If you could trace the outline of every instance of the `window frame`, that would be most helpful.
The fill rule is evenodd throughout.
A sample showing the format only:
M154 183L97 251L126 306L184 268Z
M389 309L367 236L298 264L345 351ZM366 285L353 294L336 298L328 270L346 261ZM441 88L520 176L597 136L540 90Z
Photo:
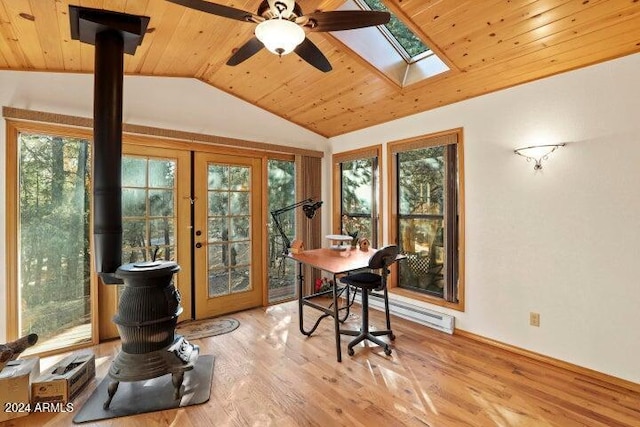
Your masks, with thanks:
M17 181L19 161L18 156L18 136L22 133L46 134L67 137L88 139L93 145L93 135L90 129L77 128L6 119L5 123L6 129L6 168L5 172L6 182L6 299L6 339L10 341L19 338L19 314L20 308L18 303L19 255L19 236L18 232L19 220L20 189ZM92 267L90 277L91 335L90 340L62 348L39 352L38 356L42 357L63 352L71 351L97 345L99 341L98 327L99 321L97 275ZM93 230L93 217L91 216L90 229ZM90 248L91 252L93 243L91 237ZM90 263L93 267L93 258Z
M382 232L383 217L382 176L382 145L373 145L353 150L332 154L332 203L333 207L332 211L332 232L335 234L342 234L342 170L341 166L344 162L356 160L360 160L376 158L374 169L373 182L376 206L372 207L372 229L375 229L377 242L372 239L371 245L381 246L384 239Z
M294 292L293 296L279 299L275 298L271 300L269 295L270 289L269 263L270 259L269 238L270 240L269 225L272 220L270 211L276 207L270 206L268 183L269 161L281 161L293 163L294 169L294 197L293 204L297 200L298 180L298 172L300 168L295 155L291 154L277 153L267 153L264 158L263 171L263 181L264 185L263 192L265 201L264 204L264 209L266 217L266 224L264 229L263 244L263 253L265 254L264 267L264 277L267 282L263 302L263 306L267 306L274 305L295 300L298 298L298 287L294 284ZM298 227L298 216L294 214L294 232ZM295 276L295 266L294 269Z
M382 7L391 14L392 18L396 18L406 29L414 37L420 41L425 50L422 52L412 56L387 26L387 24L376 26L376 27L388 41L391 46L395 49L408 65L410 65L435 54L427 44L407 25L403 19L390 9L388 7L383 1L381 1ZM364 0L353 0L362 10L367 11L378 10L373 8Z
M449 217L448 224L455 223L454 227L447 226L444 231L449 239L454 238L457 242L457 254L454 247L450 245L445 249L447 257L454 257L458 267L456 292L458 301L449 301L443 298L404 288L398 287L398 266L394 265L391 279L388 284L390 292L410 298L461 311L465 311L465 244L464 173L464 152L463 131L462 127L444 131L387 143L387 159L389 214L389 241L399 245L399 227L398 186L397 153L417 149L454 143L456 147L457 179L457 191L456 195L457 209L457 218ZM448 186L447 191L451 191L451 185L456 185L456 180L447 180ZM451 280L453 272L447 272L447 281ZM451 212L454 206L448 205L445 211ZM451 203L451 198L447 198L447 203ZM446 282L445 286L450 286L450 282Z

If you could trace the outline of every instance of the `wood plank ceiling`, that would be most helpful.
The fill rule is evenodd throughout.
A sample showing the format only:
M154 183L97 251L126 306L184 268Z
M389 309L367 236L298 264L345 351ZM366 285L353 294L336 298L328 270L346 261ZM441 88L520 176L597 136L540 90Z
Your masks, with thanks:
M449 65L450 71L404 88L398 86L328 33L311 33L307 35L326 54L334 69L328 73L321 73L292 54L279 58L264 50L235 68L224 65L230 54L252 36L254 25L210 15L160 0L0 0L0 69L91 73L93 69L93 47L70 39L68 4L150 16L149 30L135 55L125 57L125 72L130 75L194 77L326 137L331 137L548 76L634 53L640 52L640 0L384 0L385 4L393 11ZM336 9L344 0L300 0L304 12ZM253 12L257 10L260 0L216 0L221 4Z

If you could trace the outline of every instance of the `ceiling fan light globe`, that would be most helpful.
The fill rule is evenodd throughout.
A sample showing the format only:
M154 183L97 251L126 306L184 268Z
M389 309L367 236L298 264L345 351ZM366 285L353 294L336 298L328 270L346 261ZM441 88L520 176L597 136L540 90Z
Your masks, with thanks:
M264 45L269 51L279 56L291 53L305 38L304 30L298 25L291 21L283 19L271 19L259 23L255 29L255 35Z

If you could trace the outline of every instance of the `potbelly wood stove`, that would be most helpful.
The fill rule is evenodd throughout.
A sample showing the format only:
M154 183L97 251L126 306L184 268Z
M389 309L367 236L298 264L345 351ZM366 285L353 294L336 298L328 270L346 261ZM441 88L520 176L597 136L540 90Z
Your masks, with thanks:
M118 311L113 320L120 334L122 347L109 369L108 375L112 380L108 387L108 398L104 404L104 409L108 409L121 381L127 382L148 380L171 373L174 390L174 398L179 400L185 372L193 369L199 353L199 347L190 343L182 336L174 333L178 317L182 311L179 292L172 283L173 275L181 268L173 261L153 261L151 262L133 263L120 266L116 272L116 276L124 281L124 287L120 297Z

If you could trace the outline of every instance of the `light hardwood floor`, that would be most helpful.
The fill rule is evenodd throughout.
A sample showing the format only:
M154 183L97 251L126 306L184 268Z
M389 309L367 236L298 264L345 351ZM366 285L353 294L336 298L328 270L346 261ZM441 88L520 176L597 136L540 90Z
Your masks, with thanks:
M241 326L232 333L196 341L201 347L201 354L215 355L211 400L201 405L85 424L101 426L379 426L630 426L640 426L640 393L551 366L460 336L452 336L397 318L392 319L396 338L392 357L386 357L379 347L356 347L355 357L346 356L346 344L351 337L343 336L343 363L336 363L331 321L325 319L313 337L307 339L298 332L297 304L293 302L234 314ZM97 360L97 376L74 402L79 409L106 373L109 363L119 347L117 341L93 347ZM73 414L41 414L15 419L5 425L26 426L71 426ZM374 310L370 323L383 326L383 315ZM349 322L355 325L360 318L355 314Z

